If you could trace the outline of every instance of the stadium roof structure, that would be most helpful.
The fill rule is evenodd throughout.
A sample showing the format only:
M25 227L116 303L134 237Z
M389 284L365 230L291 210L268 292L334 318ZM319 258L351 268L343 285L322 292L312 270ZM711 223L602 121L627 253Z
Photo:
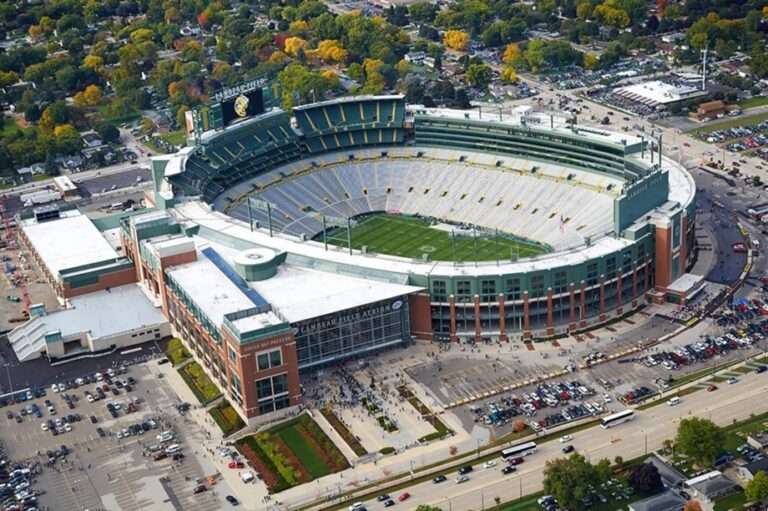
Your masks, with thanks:
M509 125L511 127L525 127L531 129L542 129L564 135L586 137L597 141L619 145L632 145L642 143L642 138L631 134L609 131L594 127L576 126L570 123L571 117L554 112L535 111L528 106L517 107L507 114L501 113L497 106L483 111L482 107L470 110L460 110L445 108L430 108L417 105L410 105L406 111L411 115L425 115L430 117L479 121Z
M292 110L302 110L330 105L332 105L370 100L370 101L393 100L399 100L404 98L406 96L400 95L383 95L379 96L371 95L360 95L356 96L348 96L302 105L295 106Z
M207 317L213 324L219 327L224 323L225 316L234 313L253 310L256 305L248 295L212 261L202 254L197 261L169 268L166 272L184 292L188 296L193 297L194 303ZM250 330L253 325L260 327L268 325L278 325L284 322L271 310L236 320L235 324L244 331Z
M685 85L676 85L665 82L654 80L621 87L616 89L614 93L628 99L654 108L659 106L666 105L699 96L707 95L707 91L703 91L696 87Z
M367 271L388 282L411 283L410 275L468 276L545 271L578 265L624 251L649 233L648 225L668 225L682 211L689 212L695 199L695 184L682 165L662 156L661 139L653 147L649 138L576 125L561 115L518 108L510 114L478 109L463 111L403 104L401 96L339 98L298 108L302 114L294 119L308 131L299 138L270 137L277 143L265 153L240 155L244 143L229 137L225 128L219 147L213 145L209 153L218 160L214 166L198 162L184 169L188 151L153 161L183 199L174 202L172 212L178 219L246 246L269 248L312 269L317 264L332 272L344 268L354 275ZM391 255L375 247L370 250L331 248L312 240L328 226L321 220L355 218L377 212L411 215L502 233L552 247L552 253L515 256L514 249L494 260L463 262L432 259L430 249L410 258ZM413 130L415 142L404 145L403 130ZM405 113L395 127L384 121ZM453 173L436 173L432 167L449 167ZM285 134L288 117L282 117L279 131ZM473 177L464 169L479 170ZM368 100L382 102L371 106Z
M89 218L76 210L61 212L62 218L41 222L31 219L23 222L21 228L36 252L53 276L57 276L62 272L70 269L103 262L117 260L120 256Z
M276 275L262 280L248 282L247 285L273 308L286 321L294 323L336 312L421 291L424 288L396 283L390 283L370 280L361 275L353 276L316 270L289 263L279 265ZM243 252L212 243L209 239L195 237L195 241L202 253L214 250L230 264ZM259 249L264 252L270 249Z
M516 261L487 262L472 264L457 265L452 262L421 262L394 256L378 254L374 255L357 253L350 255L346 248L334 247L326 251L321 243L307 243L293 237L285 236L270 237L268 233L257 230L251 231L246 223L219 212L212 211L205 203L198 201L190 201L176 206L174 210L180 217L198 224L208 230L242 239L259 246L269 247L278 251L324 261L337 266L352 265L388 273L398 273L402 275L402 282L407 282L407 274L437 271L442 275L451 276L471 276L488 274L489 270L495 273L529 272L585 262L591 259L612 253L631 244L629 240L610 237L601 238L588 247L580 247Z

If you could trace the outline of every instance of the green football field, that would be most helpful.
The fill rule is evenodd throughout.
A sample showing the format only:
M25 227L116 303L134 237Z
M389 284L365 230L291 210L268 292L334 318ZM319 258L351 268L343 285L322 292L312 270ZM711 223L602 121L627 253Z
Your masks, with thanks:
M456 237L453 243L449 232L431 227L425 220L418 218L384 214L365 217L352 226L352 245L355 250L367 245L368 252L386 254L410 258L421 258L426 252L433 261L483 261L508 260L514 257L520 258L533 256L547 252L547 248L528 242L506 236L478 236L474 239L468 236ZM328 243L347 247L347 228L338 228L328 234Z

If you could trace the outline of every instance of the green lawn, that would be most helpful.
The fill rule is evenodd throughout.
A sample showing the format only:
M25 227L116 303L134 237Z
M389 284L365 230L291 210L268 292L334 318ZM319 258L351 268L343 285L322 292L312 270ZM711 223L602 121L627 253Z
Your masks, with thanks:
M749 116L741 116L727 119L709 124L699 128L695 128L689 131L690 134L700 135L715 131L727 129L739 126L749 126L757 124L768 119L768 112Z
M452 243L450 232L431 227L426 220L420 218L383 214L376 214L364 218L351 228L352 245L356 250L366 245L369 252L380 253L411 258L420 258L427 253L432 260L447 261L478 261L509 260L513 255L520 258L532 256L548 252L549 248L530 241L515 238L507 235L489 236L457 236ZM338 228L329 233L329 243L341 246L347 246L347 228Z
M104 121L117 127L117 126L135 121L141 119L141 113L137 110L131 111L121 115L110 115L108 107L106 103L98 107L98 116Z
M35 127L22 128L16 124L13 118L5 118L0 115L0 138L9 136L13 134L18 130L20 130L24 133L27 133L31 131L34 131Z
M307 413L266 431L240 439L237 443L240 446L247 445L252 452L242 452L256 468L261 467L261 472L268 471L263 477L271 491L278 492L290 487L322 477L348 468L349 464L339 450L311 417ZM249 454L257 456L257 460L250 459Z
M311 475L314 480L329 474L330 470L322 460L317 455L313 448L296 428L292 427L281 429L277 434L290 448L303 465Z
M537 502L538 499L544 495L543 491L520 499L489 508L489 511L540 511L541 509Z
M768 96L756 96L751 98L740 101L736 104L743 109L746 109L761 106L768 105Z
M197 362L192 362L178 370L180 374L202 405L209 403L221 395L219 388L215 385Z
M726 438L724 448L735 455L736 448L746 442L746 436L751 433L755 433L765 431L768 427L768 413L754 416L744 421L725 427Z
M170 144L177 145L183 145L186 141L186 134L183 129L178 131L171 132L161 135L161 138Z
M746 498L744 493L740 491L740 492L715 500L714 511L722 511L741 510L746 502Z

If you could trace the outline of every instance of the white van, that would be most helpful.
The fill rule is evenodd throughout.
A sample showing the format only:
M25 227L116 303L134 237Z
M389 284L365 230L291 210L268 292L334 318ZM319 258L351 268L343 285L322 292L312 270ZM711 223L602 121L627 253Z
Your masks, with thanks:
M679 404L680 404L681 400L678 396L675 396L670 399L667 402L669 406L675 406Z

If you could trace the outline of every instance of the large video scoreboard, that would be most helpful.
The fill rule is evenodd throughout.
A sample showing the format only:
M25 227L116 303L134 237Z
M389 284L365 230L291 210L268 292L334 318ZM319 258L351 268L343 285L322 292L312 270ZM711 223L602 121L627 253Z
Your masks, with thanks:
M208 104L186 114L187 134L198 137L202 133L209 130L222 129L242 119L246 119L264 112L265 108L264 93L263 88L266 83L264 79L245 82L232 87L226 87L215 93Z

